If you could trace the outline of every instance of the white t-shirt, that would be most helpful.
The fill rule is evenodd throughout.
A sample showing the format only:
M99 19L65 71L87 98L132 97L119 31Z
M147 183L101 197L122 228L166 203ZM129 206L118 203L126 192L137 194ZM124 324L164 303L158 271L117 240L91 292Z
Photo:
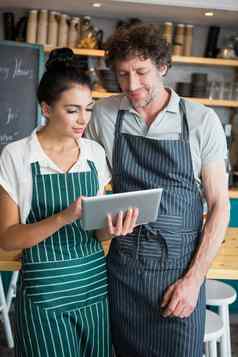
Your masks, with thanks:
M144 120L133 108L125 95L121 94L100 100L94 105L92 116L86 130L86 136L90 139L95 140L104 147L110 165L112 168L112 157L114 141L115 127L117 116L119 110L124 110L125 114L121 131L128 134L141 136L157 140L178 140L181 130L181 115L179 105L180 97L171 89L171 96L168 104L156 117L149 127ZM185 100L185 105L189 130L189 138L194 176L200 190L202 186L201 177L202 168L214 162L223 162L227 157L227 148L225 135L221 123L214 110L189 100Z
M0 184L15 202L19 206L21 219L21 223L25 223L31 207L32 193L32 178L31 163L38 161L41 169L41 174L53 174L64 173L54 162L50 160L43 150L38 140L36 133L39 129L35 129L33 133L30 136L18 141L8 144L3 150L0 159ZM110 181L111 177L110 172L107 166L104 150L101 145L89 139L81 138L79 143L80 149L80 156L78 160L69 171L69 173L78 172L85 172L90 170L87 160L93 161L97 170L99 182L99 189L98 194L103 194L104 186Z

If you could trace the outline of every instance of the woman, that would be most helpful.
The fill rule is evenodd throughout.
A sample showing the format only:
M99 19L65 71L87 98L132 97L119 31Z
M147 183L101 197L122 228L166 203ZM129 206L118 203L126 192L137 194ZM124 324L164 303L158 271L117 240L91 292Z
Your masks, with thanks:
M46 119L46 125L35 130L31 136L7 145L2 152L0 166L0 247L7 250L23 249L22 266L17 290L16 307L16 356L23 357L71 357L90 356L107 357L111 356L111 346L108 311L107 288L107 279L103 249L96 236L125 234L133 229L138 213L135 209L128 211L124 221L121 213L118 217L116 223L112 223L111 217L108 218L108 226L97 232L84 232L80 225L81 207L81 196L93 196L103 192L103 186L111 179L106 163L105 154L101 146L95 142L81 138L89 120L93 103L89 78L80 72L72 51L68 49L60 49L52 52L46 65L46 70L40 82L37 95L43 115Z

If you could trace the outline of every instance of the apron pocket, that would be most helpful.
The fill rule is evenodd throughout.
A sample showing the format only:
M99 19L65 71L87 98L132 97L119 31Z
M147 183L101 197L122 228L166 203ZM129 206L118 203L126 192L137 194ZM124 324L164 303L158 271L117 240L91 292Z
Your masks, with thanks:
M182 216L170 215L159 215L158 219L156 223L160 236L164 241L166 245L167 249L166 256L167 254L167 259L177 259L181 256L182 250L182 233L181 235L183 218Z

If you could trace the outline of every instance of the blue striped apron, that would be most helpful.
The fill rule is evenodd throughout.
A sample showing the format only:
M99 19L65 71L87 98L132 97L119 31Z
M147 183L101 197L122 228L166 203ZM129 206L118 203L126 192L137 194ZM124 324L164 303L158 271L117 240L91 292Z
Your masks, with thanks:
M76 220L72 224L66 225L45 240L23 252L21 271L17 289L16 308L16 347L15 356L23 357L111 357L111 341L109 323L107 278L105 258L101 243L96 240L93 232L85 232L81 227L80 220ZM90 170L86 172L41 175L39 162L32 163L33 190L31 208L26 223L29 224L37 222L65 209L79 196L93 196L97 194L98 188L98 177L94 163L88 160Z
M120 192L163 187L163 193L158 217L156 222L137 227L132 234L125 237L120 237L113 239L108 256L109 298L113 343L118 357L202 357L205 316L205 298L204 283L201 289L196 308L189 318L182 319L175 317L163 318L160 306L166 289L184 275L198 246L201 237L202 217L203 210L200 194L194 176L189 141L189 132L184 101L180 99L180 110L182 130L179 140L156 140L121 132L124 112L119 111L116 123L113 156L113 192Z

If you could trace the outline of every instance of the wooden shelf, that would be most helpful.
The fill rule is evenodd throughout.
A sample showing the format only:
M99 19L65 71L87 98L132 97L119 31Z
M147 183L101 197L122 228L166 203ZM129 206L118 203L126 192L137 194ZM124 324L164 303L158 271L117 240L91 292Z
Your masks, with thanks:
M190 64L202 65L213 66L223 66L234 67L238 67L238 59L236 60L230 59L210 58L198 57L188 56L190 57L184 56L172 56L172 61L173 63Z
M208 58L201 57L187 56L172 56L172 63L189 64L205 65L212 66L223 66L234 67L238 67L238 59L236 60L230 59ZM87 49L73 48L74 53L78 55L81 55L97 57L104 57L105 53L105 51L104 50L92 49ZM54 47L50 46L45 46L44 48L46 53L47 53L54 49Z
M109 97L111 96L120 94L121 93L111 92L107 92L101 91L103 92L97 91L93 91L92 94L93 98L102 98Z
M222 100L214 99L214 100L206 98L199 98L187 97L186 99L193 101L193 102L202 104L210 106L223 107L229 107L238 108L238 99L237 101L233 100Z
M213 100L205 98L199 98L187 97L186 99L193 101L193 102L202 104L210 106L223 107L238 108L238 101L224 100ZM92 95L93 95L94 98L103 98L119 94L119 93L93 91Z
M195 57L191 56L187 57L188 56L172 56L172 62L174 63L187 64L202 65L217 66L238 67L238 60L234 60L211 58ZM222 100L212 100L205 98L186 98L194 102L199 103L210 106L223 107L229 107L238 108L238 101ZM104 57L106 51L95 49L85 49L73 48L74 53L78 55L82 55L96 57ZM107 97L118 94L118 93L103 92L93 91L93 98L102 98ZM46 54L55 48L50 46L45 46L44 47Z
M75 54L80 55L96 57L104 57L105 53L103 50L91 49L86 49L72 48ZM54 47L48 46L44 46L44 49L46 53L48 53L52 50L56 48Z

